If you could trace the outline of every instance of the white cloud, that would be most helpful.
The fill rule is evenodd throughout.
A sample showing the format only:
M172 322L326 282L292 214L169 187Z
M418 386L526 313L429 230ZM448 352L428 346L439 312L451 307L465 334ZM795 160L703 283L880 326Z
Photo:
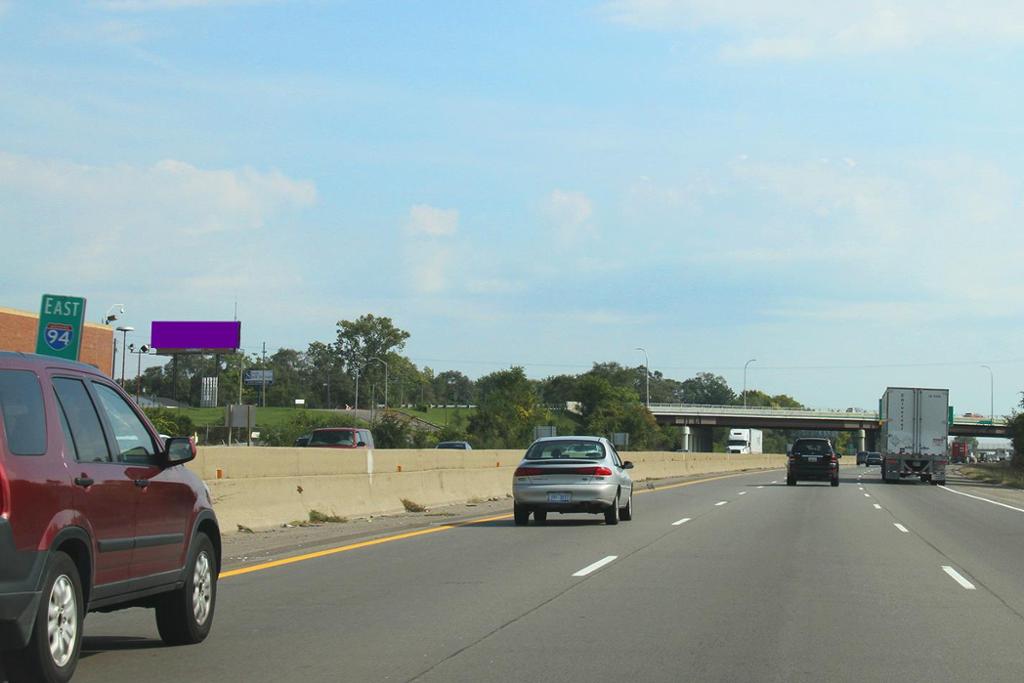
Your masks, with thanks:
M573 244L588 236L592 236L594 232L594 227L590 220L593 213L592 203L585 193L555 189L546 198L543 205L543 212L553 227L559 240L564 244Z
M908 49L928 44L946 47L989 45L994 42L1018 43L1024 40L1024 5L1016 0L907 0L897 3L880 0L781 0L774 2L763 0L610 0L603 5L604 14L614 21L640 28L656 30L689 30L713 29L724 31L729 38L722 51L724 57L736 59L800 59L822 54L863 54Z
M50 32L53 40L63 43L68 42L73 42L109 45L137 45L149 37L149 32L138 23L115 20L110 20L91 24L74 25L68 24L54 27Z
M434 244L424 244L408 250L406 258L406 270L409 275L411 287L416 295L434 295L445 291L448 287L450 270L452 262L452 251L450 247Z
M932 311L903 316L905 320L960 315L1003 316L1024 313L1024 284L1017 273L1024 256L1024 206L1021 182L1002 169L967 157L910 163L886 171L841 163L777 164L740 165L735 171L737 179L777 198L787 210L785 218L790 237L788 253L803 263L808 282L813 282L826 259L828 273L839 282L862 283L863 299L884 295L886 304L877 309L896 318L904 314L903 304ZM752 250L783 244L777 232L753 238ZM897 282L898 286L886 288L885 282ZM865 303L864 315L873 304Z
M176 234L201 234L224 231L242 231L262 228L270 216L282 208L311 206L316 200L316 189L312 182L291 180L278 171L260 172L250 168L235 170L207 170L179 160L164 160L147 167L123 165L109 166L89 166L73 162L30 158L0 152L0 191L9 190L35 201L63 206L78 206L91 215L85 225L100 217L108 226L136 230L163 230L172 226Z
M137 12L142 11L163 10L240 5L266 4L281 0L94 0L91 4L101 9L112 11L130 11Z
M0 222L6 234L20 236L5 246L5 272L31 289L43 282L64 283L73 292L85 287L131 287L135 298L149 295L154 302L190 295L200 296L223 295L202 286L222 281L208 279L223 269L243 274L243 280L252 291L271 287L273 282L289 277L286 258L275 252L274 244L285 234L276 224L287 220L291 211L313 205L317 192L312 182L291 179L277 171L203 169L179 160L164 160L150 166L118 165L87 165L70 161L35 158L0 152ZM274 263L270 273L251 266L261 263Z
M414 235L425 235L434 237L454 235L457 231L459 220L459 211L455 209L442 209L424 204L419 204L411 207L406 225L407 232Z

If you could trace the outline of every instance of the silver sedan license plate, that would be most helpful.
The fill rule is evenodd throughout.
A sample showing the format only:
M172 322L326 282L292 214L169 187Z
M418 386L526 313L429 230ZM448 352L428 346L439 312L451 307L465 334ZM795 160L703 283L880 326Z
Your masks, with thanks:
M553 492L548 494L547 498L549 503L567 503L571 502L571 494L567 492Z

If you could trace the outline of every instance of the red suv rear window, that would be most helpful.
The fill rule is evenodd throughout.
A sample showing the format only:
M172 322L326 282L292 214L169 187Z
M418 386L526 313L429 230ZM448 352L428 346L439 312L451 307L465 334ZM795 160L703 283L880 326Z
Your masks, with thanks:
M25 370L0 370L0 410L3 416L3 424L8 451L15 455L43 455L46 450L46 429L45 414L41 390L37 377L33 372Z

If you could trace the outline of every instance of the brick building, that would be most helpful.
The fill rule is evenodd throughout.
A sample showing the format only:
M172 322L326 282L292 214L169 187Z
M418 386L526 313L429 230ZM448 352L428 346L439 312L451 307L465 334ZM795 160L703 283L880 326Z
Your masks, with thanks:
M35 353L39 315L35 313L0 307L0 350ZM112 376L114 328L96 323L85 323L85 327L80 352L80 360L96 367L106 374Z

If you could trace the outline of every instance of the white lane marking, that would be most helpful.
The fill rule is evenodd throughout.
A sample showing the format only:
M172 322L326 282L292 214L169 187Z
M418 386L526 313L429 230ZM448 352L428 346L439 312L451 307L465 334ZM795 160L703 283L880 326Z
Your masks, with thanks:
M580 570L572 575L575 577L583 577L603 567L617 559L619 556L612 555L604 558Z
M970 590L976 590L976 587L969 581L960 574L951 566L942 566L943 570L965 589Z
M673 526L679 526L691 521L691 518L684 518L672 523Z
M937 487L945 491L959 495L986 502L1009 509L1020 512L1024 512L1024 509L1016 507L992 500L960 491L948 487L944 485Z
M758 486L757 489L762 489L765 487L763 486Z
M873 507L878 510L882 509L880 505L876 503L877 504L873 504Z
M717 503L716 502L715 506L721 506L726 505L728 501L721 501Z
M741 493L740 491L738 495L742 496L747 494L747 491L742 491Z
M870 494L865 493L864 496L869 498L871 497Z
M904 533L909 533L908 529L902 525L898 523L894 523L894 526L899 530Z
M772 481L771 484L777 484L778 482L778 480L774 480L776 481Z

